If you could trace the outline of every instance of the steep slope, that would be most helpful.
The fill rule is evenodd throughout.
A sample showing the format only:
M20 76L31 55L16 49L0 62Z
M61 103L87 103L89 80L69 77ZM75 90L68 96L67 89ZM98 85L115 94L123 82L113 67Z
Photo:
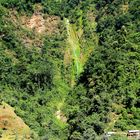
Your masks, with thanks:
M96 19L97 23L96 32L99 37L99 42L86 64L84 71L79 79L78 83L72 91L68 100L68 121L70 128L70 134L69 139L98 139L98 135L105 133L105 131L119 131L117 132L124 131L122 133L126 134L127 130L136 129L140 130L140 109L139 105L140 77L140 47L139 39L140 35L139 28L140 23L139 21L140 17L138 12L140 3L136 0L134 1L129 1L129 3L122 1L96 1L96 9L98 10ZM124 11L124 5L128 6Z
M15 108L17 114L26 121L30 128L36 132L40 137L44 137L48 139L66 139L68 134L68 130L66 121L67 117L63 108L65 105L65 100L70 90L75 84L82 71L86 59L85 58L90 51L83 51L88 49L86 43L84 44L81 40L85 37L82 37L83 33L82 24L82 15L80 18L80 27L76 23L72 23L73 18L67 16L67 12L63 9L66 6L71 11L71 2L69 3L47 1L38 3L34 1L25 3L24 1L20 2L16 0L10 1L4 0L0 2L2 4L0 9L2 14L0 14L2 20L0 22L0 38L1 36L0 45L0 62L1 66L0 73L0 98ZM70 51L71 58L70 60L69 71L65 66L63 57L67 47ZM60 3L62 3L63 8L59 10L63 13L59 13L57 8L60 8ZM70 22L63 21L65 15ZM84 45L84 49L80 48ZM55 2L59 5L54 5ZM83 14L81 9L80 14ZM80 28L80 31L76 28Z
M68 42L72 51L72 54L76 69L76 74L77 76L81 73L82 69L82 62L80 60L80 53L81 55L80 50L80 45L78 37L76 32L71 24L70 24L68 19L65 19L67 32L68 36Z
M0 23L0 62L1 66L0 71L0 99L4 101L15 108L16 114L25 120L28 125L34 132L38 134L40 138L59 139L60 137L65 140L66 134L66 125L60 120L58 120L55 114L58 109L57 108L58 104L64 99L69 88L64 79L62 73L63 52L65 44L64 40L65 40L63 28L63 24L60 26L60 19L58 16L38 13L29 13L32 15L28 15L25 11L21 13L15 9L11 9L0 5L2 13ZM6 137L8 137L8 134L6 132ZM15 124L12 126L16 128ZM11 137L10 133L9 137Z
M22 118L27 124L39 137L37 140L41 139L56 140L64 140L68 139L75 140L90 140L99 139L97 135L101 135L106 131L126 131L131 128L136 129L140 129L140 111L139 107L140 101L140 85L140 60L139 56L140 48L139 37L140 25L139 0L65 0L25 0L21 1L17 0L1 0L0 3L0 90L0 100L4 101L15 108L16 114ZM21 122L16 126L15 120L6 117L6 121L2 119L2 129L12 129L16 128L19 134L12 136L15 139L24 133L20 134L19 126L23 125L27 127L12 111L10 107L6 112L10 112L16 118L16 122ZM2 130L4 139L11 135L11 131ZM12 128L6 127L8 121L12 124ZM1 109L3 115L5 109Z
M3 102L1 106L0 104L0 129L1 133L0 136L0 140L16 140L14 139L23 140L21 139L29 140L31 135L31 133L30 129L23 121L23 120L14 113L14 109L7 104Z

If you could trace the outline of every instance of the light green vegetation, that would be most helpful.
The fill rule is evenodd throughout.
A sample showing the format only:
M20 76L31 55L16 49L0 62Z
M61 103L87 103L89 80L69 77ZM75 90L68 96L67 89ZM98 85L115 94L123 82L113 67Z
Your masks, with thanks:
M77 76L82 72L83 66L82 62L79 60L81 60L80 45L78 37L75 28L74 30L74 26L71 24L70 24L68 19L65 19L66 26L68 37L68 45L71 49L74 62L75 68L76 77Z

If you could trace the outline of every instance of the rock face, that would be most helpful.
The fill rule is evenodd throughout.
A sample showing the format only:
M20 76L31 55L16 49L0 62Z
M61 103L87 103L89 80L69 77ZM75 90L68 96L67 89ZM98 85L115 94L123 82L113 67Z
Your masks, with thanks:
M13 108L7 104L3 102L1 106L0 104L0 140L13 140L17 139L19 140L23 139L28 140L30 139L30 128L25 124L21 118L16 115Z

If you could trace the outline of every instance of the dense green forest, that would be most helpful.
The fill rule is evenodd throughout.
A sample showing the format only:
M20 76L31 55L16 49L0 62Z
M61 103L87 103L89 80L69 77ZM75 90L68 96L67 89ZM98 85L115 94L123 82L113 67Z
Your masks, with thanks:
M103 134L108 131L114 131L118 133L126 132L132 129L140 129L140 0L0 0L0 103L4 101L14 108L17 115L21 117L25 123L32 129L31 139L36 140L99 140ZM112 139L116 140L127 139L122 136L117 136Z

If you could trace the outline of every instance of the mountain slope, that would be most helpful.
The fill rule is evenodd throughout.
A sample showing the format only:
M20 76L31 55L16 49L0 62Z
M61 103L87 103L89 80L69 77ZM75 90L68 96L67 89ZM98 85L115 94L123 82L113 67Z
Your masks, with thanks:
M21 1L17 0L1 0L0 3L0 77L0 100L5 102L14 107L17 115L21 117L24 121L35 134L40 137L35 139L63 140L70 139L74 140L93 139L99 139L105 131L116 131L125 135L128 129L140 129L140 115L139 102L140 104L139 93L140 74L139 43L139 28L140 24L139 19L139 0L116 0L51 0L25 0Z
M9 140L14 139L12 140L17 139L26 139L26 140L30 139L31 133L30 128L24 123L22 119L17 116L14 112L14 109L7 104L6 103L2 103L2 105L0 107L0 129L2 134L0 140Z

